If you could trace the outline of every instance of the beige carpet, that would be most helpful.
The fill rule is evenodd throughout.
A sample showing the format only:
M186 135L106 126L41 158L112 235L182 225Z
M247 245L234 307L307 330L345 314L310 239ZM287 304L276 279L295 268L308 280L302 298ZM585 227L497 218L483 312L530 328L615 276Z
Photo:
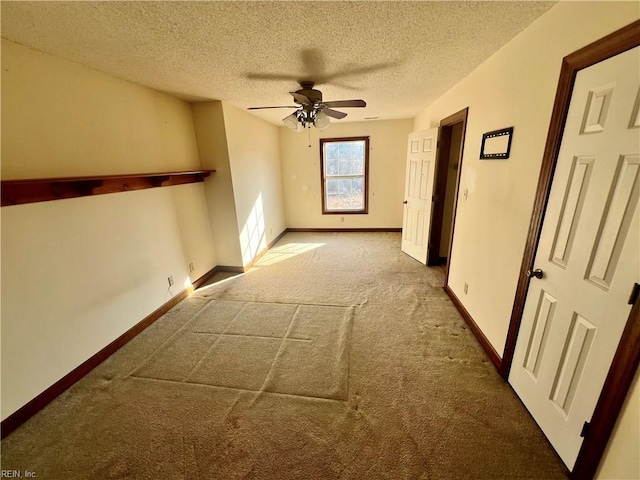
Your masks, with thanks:
M2 469L33 470L39 479L565 479L562 465L511 389L503 382L442 289L443 271L427 268L400 252L399 233L289 233L247 273L205 286L164 316L2 442Z

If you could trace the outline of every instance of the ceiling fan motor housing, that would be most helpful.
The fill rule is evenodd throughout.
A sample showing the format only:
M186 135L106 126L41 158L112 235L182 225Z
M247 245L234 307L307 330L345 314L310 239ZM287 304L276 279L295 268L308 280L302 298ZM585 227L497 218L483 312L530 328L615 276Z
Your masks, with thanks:
M295 92L305 96L315 105L322 103L322 95L321 91L314 89L314 82L301 82L302 89ZM296 99L296 103L300 103Z

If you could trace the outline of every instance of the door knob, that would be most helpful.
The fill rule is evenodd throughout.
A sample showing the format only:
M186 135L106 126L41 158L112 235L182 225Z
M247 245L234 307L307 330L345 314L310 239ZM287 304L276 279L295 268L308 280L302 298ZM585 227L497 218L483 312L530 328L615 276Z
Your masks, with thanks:
M407 204L408 202L406 199L403 203L403 204Z
M535 278L541 279L543 276L543 272L541 269L537 269L533 270L529 269L526 274L528 278L537 277Z

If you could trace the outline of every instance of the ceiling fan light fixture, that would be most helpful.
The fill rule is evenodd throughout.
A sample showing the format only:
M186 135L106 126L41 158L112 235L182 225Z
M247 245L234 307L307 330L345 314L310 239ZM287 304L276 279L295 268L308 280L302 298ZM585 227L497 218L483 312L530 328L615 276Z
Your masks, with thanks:
M330 117L323 112L319 110L315 115L314 121L313 122L314 126L320 130L324 130L328 128L330 124Z
M285 125L292 130L297 131L299 126L298 118L296 114L296 112L294 112L286 117L282 120Z

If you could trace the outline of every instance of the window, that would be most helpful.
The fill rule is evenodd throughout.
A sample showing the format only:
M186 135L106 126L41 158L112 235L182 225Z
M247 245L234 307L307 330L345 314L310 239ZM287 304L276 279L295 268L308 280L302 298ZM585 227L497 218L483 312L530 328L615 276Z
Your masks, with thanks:
M321 159L323 214L332 214L336 213L345 214L366 214L368 206L368 175L369 137L353 137L349 138L320 139Z

